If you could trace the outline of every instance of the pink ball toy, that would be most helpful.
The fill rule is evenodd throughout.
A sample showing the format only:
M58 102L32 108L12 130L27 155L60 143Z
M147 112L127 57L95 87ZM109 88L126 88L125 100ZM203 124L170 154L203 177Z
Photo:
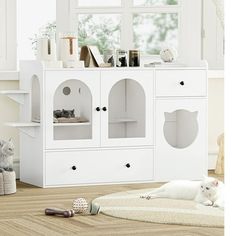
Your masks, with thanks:
M76 214L77 213L85 213L88 209L89 205L87 201L85 200L87 199L82 198L78 198L74 200L72 206L72 207Z

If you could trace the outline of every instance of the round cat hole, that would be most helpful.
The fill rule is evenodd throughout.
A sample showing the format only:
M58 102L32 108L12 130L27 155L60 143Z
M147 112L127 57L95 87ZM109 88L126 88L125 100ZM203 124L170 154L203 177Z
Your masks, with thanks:
M163 130L164 134L164 136L168 144L175 148L179 148L179 149L188 147L189 146L193 143L197 136L199 131L197 118L198 114L198 112L192 112L185 110L177 110L173 112L166 112L164 113L165 119Z
M63 89L63 93L64 95L68 95L72 92L71 91L70 87L64 87Z

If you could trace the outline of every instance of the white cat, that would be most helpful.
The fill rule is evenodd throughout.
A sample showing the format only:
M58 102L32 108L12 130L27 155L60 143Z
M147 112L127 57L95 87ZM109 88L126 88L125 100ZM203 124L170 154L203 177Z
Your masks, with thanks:
M150 199L157 198L169 198L174 199L193 200L204 205L217 207L224 208L224 183L212 177L204 177L203 181L196 181L180 180L172 181L150 192L140 196L142 198Z
M9 141L0 140L0 172L5 171L3 170L9 171L13 171L13 161L14 149L14 145L11 138Z

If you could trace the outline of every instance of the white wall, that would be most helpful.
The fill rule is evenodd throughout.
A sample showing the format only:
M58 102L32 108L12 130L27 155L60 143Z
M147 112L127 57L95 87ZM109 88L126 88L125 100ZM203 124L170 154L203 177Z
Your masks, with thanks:
M19 105L15 102L11 100L7 97L3 95L0 95L0 139L8 140L11 136L12 137L15 145L15 153L14 160L16 169L16 173L18 176L19 156L19 134L17 129L8 127L4 125L4 123L13 121L17 121L19 118ZM0 90L5 90L18 89L19 85L18 81L1 81L0 79Z

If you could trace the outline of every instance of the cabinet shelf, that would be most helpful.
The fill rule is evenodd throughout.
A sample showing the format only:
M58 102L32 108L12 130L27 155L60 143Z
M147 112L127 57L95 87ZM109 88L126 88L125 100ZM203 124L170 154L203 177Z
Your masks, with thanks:
M0 94L8 96L8 97L17 102L18 102L18 103L23 105L25 100L25 95L29 94L29 92L22 90L2 90L1 89Z
M36 135L36 129L40 127L40 123L32 122L9 122L4 124L7 126L12 127L13 127L17 128L24 133L34 138Z
M92 124L89 122L81 122L79 123L53 123L53 126L56 127L64 127L67 126L65 127L72 126L88 126Z
M108 122L111 124L126 123L132 123L137 122L137 120L132 118L116 118L118 119L114 119Z

